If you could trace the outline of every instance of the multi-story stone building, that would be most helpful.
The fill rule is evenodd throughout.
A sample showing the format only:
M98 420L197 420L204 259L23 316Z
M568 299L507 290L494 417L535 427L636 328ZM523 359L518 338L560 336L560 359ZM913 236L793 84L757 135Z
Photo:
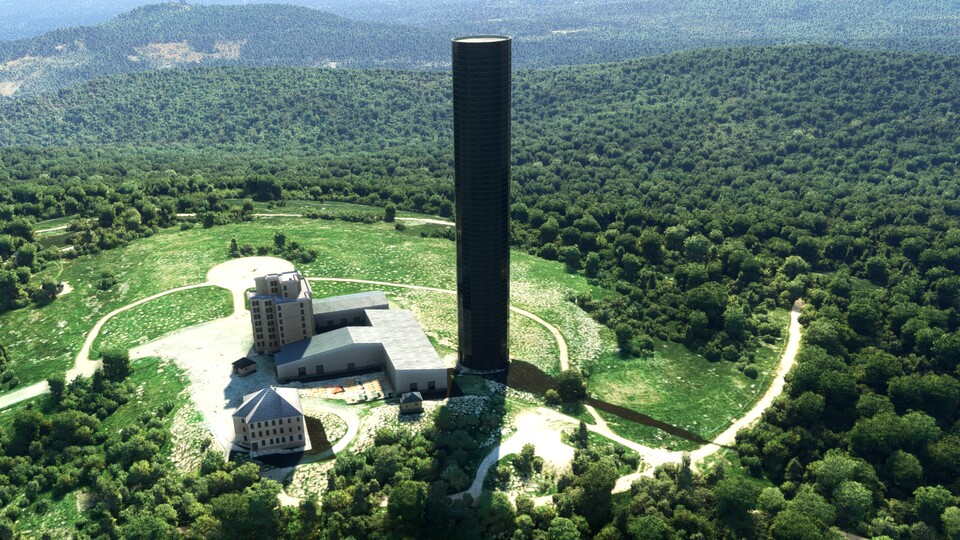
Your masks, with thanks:
M308 440L305 421L300 400L296 388L280 388L271 386L245 396L241 405L233 415L236 444L250 450L253 456L286 451L294 451L305 447Z
M259 353L271 353L280 351L283 345L305 339L315 335L315 329L311 290L308 281L295 271L279 273L255 278L256 290L248 293L254 341L254 349Z

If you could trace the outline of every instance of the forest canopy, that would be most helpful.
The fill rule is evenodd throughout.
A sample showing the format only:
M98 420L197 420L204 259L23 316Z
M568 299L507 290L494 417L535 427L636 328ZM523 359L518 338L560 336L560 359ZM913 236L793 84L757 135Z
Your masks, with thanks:
M624 356L643 356L652 337L682 342L713 361L733 361L750 378L751 354L780 335L765 313L803 299L804 344L783 396L736 443L737 456L755 481L713 473L693 478L689 468L673 467L636 485L627 499L591 508L585 493L601 493L610 464L587 458L557 493L557 514L486 501L513 517L524 533L633 535L773 538L820 538L836 527L862 535L913 538L955 537L960 531L960 385L957 381L960 344L960 121L960 59L945 56L853 51L820 46L719 49L602 65L517 72L514 82L513 246L562 263L618 293L602 298L570 298L616 332ZM81 217L70 230L75 255L106 250L175 222L177 212L198 213L205 227L249 217L254 201L339 200L454 217L449 75L441 73L219 67L134 75L98 80L58 93L5 102L0 111L0 297L6 310L47 298L34 276L63 252L45 247L35 235L36 221L72 215ZM379 478L451 526L464 518L443 504L433 470L409 484L403 475ZM336 505L344 522L321 522L351 532L380 530L369 515L390 515L370 504L371 488L344 481L338 488L360 494L357 506ZM251 199L234 207L224 199ZM421 440L395 443L420 448ZM344 462L343 472L364 464Z

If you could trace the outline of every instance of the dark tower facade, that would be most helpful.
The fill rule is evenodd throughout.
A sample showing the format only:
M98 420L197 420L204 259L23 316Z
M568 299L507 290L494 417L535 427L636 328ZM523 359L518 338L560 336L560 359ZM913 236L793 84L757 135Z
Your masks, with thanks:
M509 286L509 204L511 125L511 38L502 36L473 36L454 39L452 43L455 167L458 306L459 366L472 370L485 371L507 368L508 364Z

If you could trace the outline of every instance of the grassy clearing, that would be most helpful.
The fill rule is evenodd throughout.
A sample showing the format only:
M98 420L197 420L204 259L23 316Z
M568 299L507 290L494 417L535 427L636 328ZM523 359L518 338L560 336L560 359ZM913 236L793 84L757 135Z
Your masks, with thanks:
M254 213L263 214L292 214L297 213L301 214L314 211L335 215L348 214L367 213L383 215L385 208L373 206L350 203L331 201L286 200L275 202L266 202L254 201ZM451 220L452 218L399 210L395 213L399 217L410 217ZM243 199L227 199L226 202L231 205L238 206L242 204Z
M712 363L682 345L670 342L657 341L653 359L623 359L617 354L608 354L592 365L592 373L588 381L589 390L599 399L636 410L657 419L688 430L710 439L728 427L732 419L739 417L754 404L768 387L786 339L786 332L775 346L761 348L757 355L756 366L761 375L756 379L747 378L738 371L734 363L723 361ZM620 435L647 443L665 443L667 435L643 426L633 426L620 420L614 428ZM778 310L771 316L786 329L790 314L785 310Z
M62 270L59 263L50 265L45 272L70 283L74 291L43 307L29 307L0 315L0 340L7 345L12 361L12 368L24 386L64 372L71 367L87 333L97 321L111 311L145 297L176 287L204 282L209 267L226 259L226 252L186 249L179 244L183 234L178 230L170 229L152 237L135 242L127 247L63 262ZM98 291L94 285L103 271L111 271L118 277L118 284L107 291Z
M226 260L230 239L255 246L272 245L274 232L282 229L288 238L319 252L313 264L297 265L304 275L374 280L455 289L455 245L452 241L399 233L388 223L365 224L295 218L270 217L211 229L169 229L120 249L65 262L61 277L76 289L44 308L30 308L0 315L0 339L8 345L16 374L24 386L68 370L91 326L111 310L170 288L203 282L208 269ZM561 263L545 261L521 252L512 252L511 304L536 314L555 325L567 340L573 365L592 367L591 391L600 398L634 408L649 415L708 436L723 429L729 420L751 405L767 383L762 379L776 361L776 351L757 359L761 377L755 381L743 377L730 363L711 364L674 344L660 343L653 361L623 360L615 356L616 345L612 332L596 323L567 298L584 293L599 296L611 293L589 284L582 276L567 273ZM447 295L400 289L387 291L395 303L412 308L441 351L453 352L456 345L455 304ZM531 362L549 373L556 373L554 343L540 326L517 317L512 326L514 356ZM111 291L98 291L92 286L104 269L115 273L120 281ZM322 286L330 294L359 290L348 286ZM288 206L271 209L296 214L298 208ZM55 275L60 269L54 264L48 272Z
M186 391L189 381L185 373L173 362L154 357L149 357L133 361L131 375L126 379L135 385L136 391L135 397L119 408L102 422L104 430L117 430L139 423L138 419L141 415L151 413L163 404L169 402L174 403L174 408L164 419L165 426L169 428L180 407L189 402L189 395ZM169 442L162 450L166 454L170 449Z
M602 411L597 411L613 432L625 438L653 447L662 447L674 451L691 451L697 448L698 444L669 434L656 428L631 422L609 413Z
M75 524L81 517L81 513L78 509L78 501L79 491L70 493L59 499L54 498L49 494L42 495L29 507L23 511L16 524L18 531L26 538L37 538L46 537L58 539L64 539L73 538L76 531ZM40 512L37 508L46 508L44 512Z
M41 231L60 227L67 226L79 219L78 216L68 216L66 217L58 218L37 222L33 225L35 231ZM39 233L42 235L51 233Z
M180 329L197 324L228 316L232 313L233 307L231 293L225 289L213 286L176 292L151 301L116 315L105 324L91 349L91 354L94 358L99 357L99 352L103 347L116 346L128 349L143 344Z

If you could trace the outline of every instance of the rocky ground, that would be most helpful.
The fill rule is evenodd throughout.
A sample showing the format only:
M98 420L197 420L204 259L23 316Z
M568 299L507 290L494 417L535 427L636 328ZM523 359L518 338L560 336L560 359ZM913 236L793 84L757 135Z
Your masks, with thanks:
M187 473L198 469L205 449L213 443L212 436L204 424L202 413L198 410L191 400L179 410L174 417L170 432L172 436L172 449L170 459L181 472Z

